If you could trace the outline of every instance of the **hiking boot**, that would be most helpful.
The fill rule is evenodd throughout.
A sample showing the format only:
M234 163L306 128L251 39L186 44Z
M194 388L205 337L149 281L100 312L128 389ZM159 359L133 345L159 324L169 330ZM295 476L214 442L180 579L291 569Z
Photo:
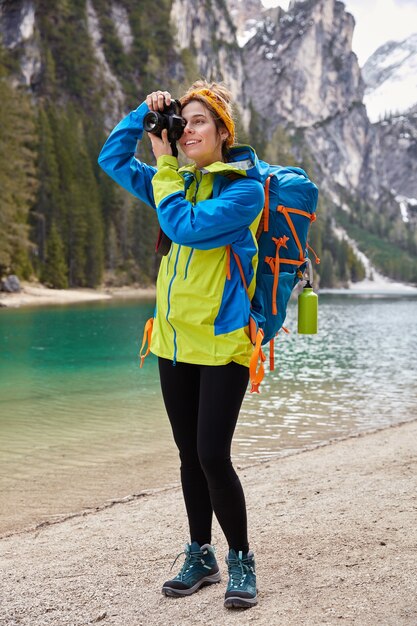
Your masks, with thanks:
M162 593L167 596L187 596L192 594L203 586L219 582L221 578L214 552L214 548L209 544L205 544L201 547L197 542L193 542L190 546L187 542L184 552L180 553L176 558L173 565L181 554L185 554L185 561L180 571L176 577L163 583Z
M248 608L257 604L257 595L255 565L254 554L250 550L245 556L240 550L238 554L231 548L225 560L228 566L229 576L229 580L225 596L224 606L227 608Z

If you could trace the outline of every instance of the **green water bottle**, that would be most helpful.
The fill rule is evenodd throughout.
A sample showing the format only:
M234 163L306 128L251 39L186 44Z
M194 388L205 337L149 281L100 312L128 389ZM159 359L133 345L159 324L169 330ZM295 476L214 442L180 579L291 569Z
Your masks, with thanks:
M305 286L298 297L298 333L303 334L317 334L318 326L318 296L314 292L311 284L308 279Z

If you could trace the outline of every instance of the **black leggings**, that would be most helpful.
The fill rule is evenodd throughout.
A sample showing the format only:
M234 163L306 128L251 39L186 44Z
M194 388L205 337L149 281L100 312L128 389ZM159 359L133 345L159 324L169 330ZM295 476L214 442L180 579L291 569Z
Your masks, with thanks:
M191 540L200 544L211 543L211 530L213 509L230 547L247 553L248 547L246 505L241 484L231 462L230 453L232 439L242 401L247 387L249 375L248 368L233 362L223 366L211 366L195 365L177 362L174 366L171 360L159 358L159 367L162 393L181 461L181 481L189 524Z

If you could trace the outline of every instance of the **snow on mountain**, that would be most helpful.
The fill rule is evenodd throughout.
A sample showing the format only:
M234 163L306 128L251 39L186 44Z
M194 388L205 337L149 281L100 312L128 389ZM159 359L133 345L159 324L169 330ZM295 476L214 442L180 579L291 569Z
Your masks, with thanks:
M227 0L227 6L230 14L236 27L236 35L239 46L243 47L247 42L256 32L258 27L261 26L265 9L261 0Z
M417 33L401 42L390 41L379 47L366 62L362 69L362 74L366 87L364 99L369 119L374 123L388 114L394 114L405 112L417 103Z

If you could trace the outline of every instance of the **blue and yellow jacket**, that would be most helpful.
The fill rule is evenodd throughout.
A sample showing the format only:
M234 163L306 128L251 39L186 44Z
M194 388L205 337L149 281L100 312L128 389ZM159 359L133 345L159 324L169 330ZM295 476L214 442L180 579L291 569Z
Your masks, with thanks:
M263 182L267 175L266 165L259 161L253 149L248 146L236 146L230 151L229 163L216 162L201 170L192 165L180 168L174 156L163 156L158 159L156 168L141 162L134 156L137 142L143 136L143 118L149 110L144 102L116 126L105 143L99 157L99 164L116 182L156 210L161 228L173 242L169 253L162 258L157 280L157 297L151 345L151 351L158 356L181 362L206 365L223 365L233 361L248 367L253 348L249 335L250 302L242 278L243 273L250 298L254 293L257 262L256 230L260 220L264 201Z

